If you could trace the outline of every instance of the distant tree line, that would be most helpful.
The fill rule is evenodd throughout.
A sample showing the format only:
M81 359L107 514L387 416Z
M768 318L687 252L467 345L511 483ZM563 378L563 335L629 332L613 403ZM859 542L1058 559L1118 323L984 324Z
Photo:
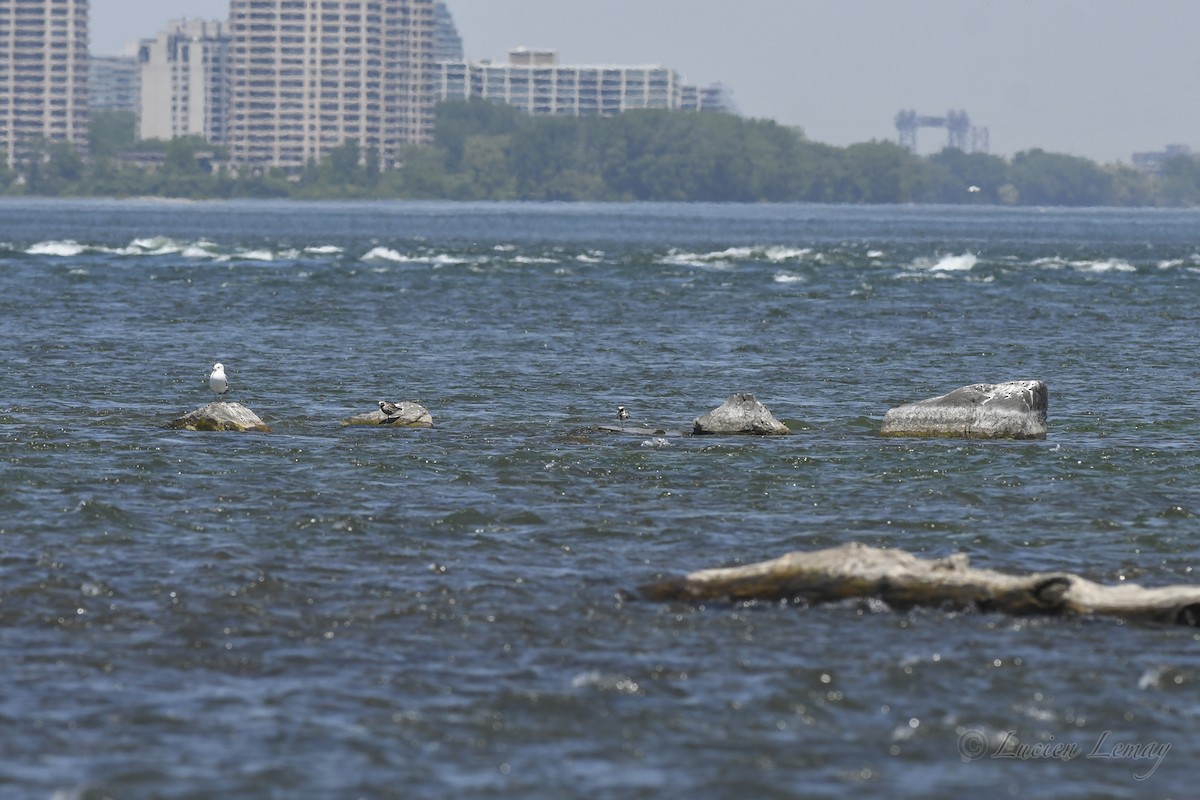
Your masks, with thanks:
M240 175L224 166L225 153L199 139L134 141L134 116L123 112L100 112L93 117L89 157L85 158L65 142L43 142L13 170L0 164L0 193L57 196L287 197L304 199L383 198L483 200L895 203L958 203L1071 206L1200 206L1200 162L1184 155L1167 160L1158 174L1149 174L1121 165L1101 166L1087 159L1033 149L1008 158L951 149L924 158L894 143L874 141L840 148L811 141L800 131L768 120L746 119L726 114L636 111L605 118L532 117L514 108L478 99L439 105L433 144L406 148L396 169L382 170L380 155L350 141L295 175L278 170Z

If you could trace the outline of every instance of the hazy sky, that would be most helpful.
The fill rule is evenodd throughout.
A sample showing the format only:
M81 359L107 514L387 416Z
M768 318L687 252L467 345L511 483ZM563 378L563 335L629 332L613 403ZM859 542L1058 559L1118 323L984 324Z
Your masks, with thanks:
M895 137L894 116L902 108L938 116L953 108L968 111L973 124L989 128L992 153L1006 156L1031 147L1081 155L1103 162L1129 161L1131 153L1180 142L1200 150L1200 104L1196 100L1200 71L1200 2L1193 0L653 0L448 0L469 58L503 59L508 49L519 45L558 49L562 63L656 63L676 68L690 83L722 82L731 88L742 113L802 127L810 138L838 145ZM91 0L93 53L119 53L127 40L153 36L172 18L226 18L229 0ZM921 152L935 152L945 144L944 131L923 129L919 137Z

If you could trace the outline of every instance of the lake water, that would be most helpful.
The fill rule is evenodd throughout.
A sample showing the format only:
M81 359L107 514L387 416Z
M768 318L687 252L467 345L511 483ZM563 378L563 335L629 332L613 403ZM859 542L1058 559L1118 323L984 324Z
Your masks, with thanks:
M857 541L935 557L963 551L977 567L1077 572L1100 582L1193 583L1200 550L1200 355L1200 214L1190 211L785 206L72 202L0 201L0 780L0 796L28 798L524 798L1183 797L1195 793L1200 652L1194 630L1096 619L1026 619L929 609L898 613L868 601L812 608L770 604L700 606L623 601L621 592L661 576ZM977 382L1044 379L1050 391L1049 437L1037 442L882 439L877 429L886 409ZM598 431L625 404L634 424L681 430L736 391L751 391L797 433L777 440L671 437L669 445ZM205 380L213 361L226 364L232 394L273 426L271 435L171 432L168 422L212 399ZM432 430L342 428L340 421L384 399L420 401L436 419Z

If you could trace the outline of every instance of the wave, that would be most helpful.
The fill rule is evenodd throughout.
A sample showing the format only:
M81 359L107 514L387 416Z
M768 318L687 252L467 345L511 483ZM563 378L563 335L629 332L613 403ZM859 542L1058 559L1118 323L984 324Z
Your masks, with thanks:
M1071 266L1078 271L1083 272L1099 273L1116 272L1137 272L1136 267L1121 259L1108 259L1099 261L1081 261L1071 262Z
M691 252L672 250L659 261L670 266L687 266L717 268L728 268L739 262L764 262L772 264L794 263L808 258L813 255L813 249L778 245L770 246L761 245L749 247L733 247L718 251L702 252Z
M37 243L27 248L24 252L29 255L63 257L73 257L88 252L89 248L72 240L50 241Z
M972 253L966 253L959 255L944 255L935 261L929 258L921 258L914 261L912 265L915 269L933 272L959 272L972 270L978 262L978 257Z
M42 241L21 249L10 245L9 249L33 256L56 258L71 258L88 255L100 255L139 258L177 255L188 260L213 260L218 262L239 261L262 261L269 262L316 258L321 259L339 256L344 252L344 248L333 245L316 245L298 249L294 247L229 247L204 239L184 241L165 236L151 236L132 239L127 245L118 247L81 243L72 239Z
M435 268L464 266L473 271L485 271L501 266L527 267L619 263L628 257L592 247L575 253L503 243L488 247L486 251L445 249L417 243L375 243L364 245L366 252L329 243L220 243L202 238L176 238L162 234L135 237L123 245L90 243L68 238L0 245L0 254L18 254L47 259L72 259L100 256L107 260L156 258L194 264L298 265L331 264L346 259L385 268L396 265L423 265ZM983 280L980 274L1024 269L1065 270L1098 275L1163 270L1193 272L1200 267L1200 254L1176 256L1141 262L1120 255L1078 258L1051 256L1029 260L1017 254L991 253L984 261L976 252L940 253L924 256L902 255L877 248L843 243L839 245L808 247L783 244L763 244L706 249L682 248L644 252L635 258L667 266L719 271L750 267L774 267L772 280L780 285L805 281L810 267L841 265L854 268L898 268L900 277L921 279L967 276ZM993 269L977 269L985 264Z
M361 257L361 261L382 261L396 263L409 263L414 260L391 248L380 246L376 246Z

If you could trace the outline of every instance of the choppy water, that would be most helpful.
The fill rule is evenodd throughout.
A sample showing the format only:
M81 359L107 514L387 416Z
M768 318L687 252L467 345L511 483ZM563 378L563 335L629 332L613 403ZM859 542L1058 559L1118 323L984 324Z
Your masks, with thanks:
M1182 797L1194 794L1200 664L1193 630L1090 620L1021 619L930 610L895 613L870 602L809 609L768 605L705 608L619 601L618 593L656 576L856 541L937 556L966 551L978 566L1073 571L1104 582L1191 583L1200 550L1200 422L1196 400L1200 217L1195 212L633 205L197 204L3 201L0 214L0 796L41 798L854 797ZM1050 385L1050 436L1035 443L881 440L877 426L887 408L975 382L1040 378ZM782 440L672 439L669 448L595 431L625 404L636 423L681 429L734 391L751 391L799 433ZM273 435L187 434L164 429L169 420L209 400L204 377L215 360L226 363L234 395L274 426ZM384 399L418 400L433 412L435 430L342 429L337 422ZM1056 753L1008 748L1015 743L1073 746Z

